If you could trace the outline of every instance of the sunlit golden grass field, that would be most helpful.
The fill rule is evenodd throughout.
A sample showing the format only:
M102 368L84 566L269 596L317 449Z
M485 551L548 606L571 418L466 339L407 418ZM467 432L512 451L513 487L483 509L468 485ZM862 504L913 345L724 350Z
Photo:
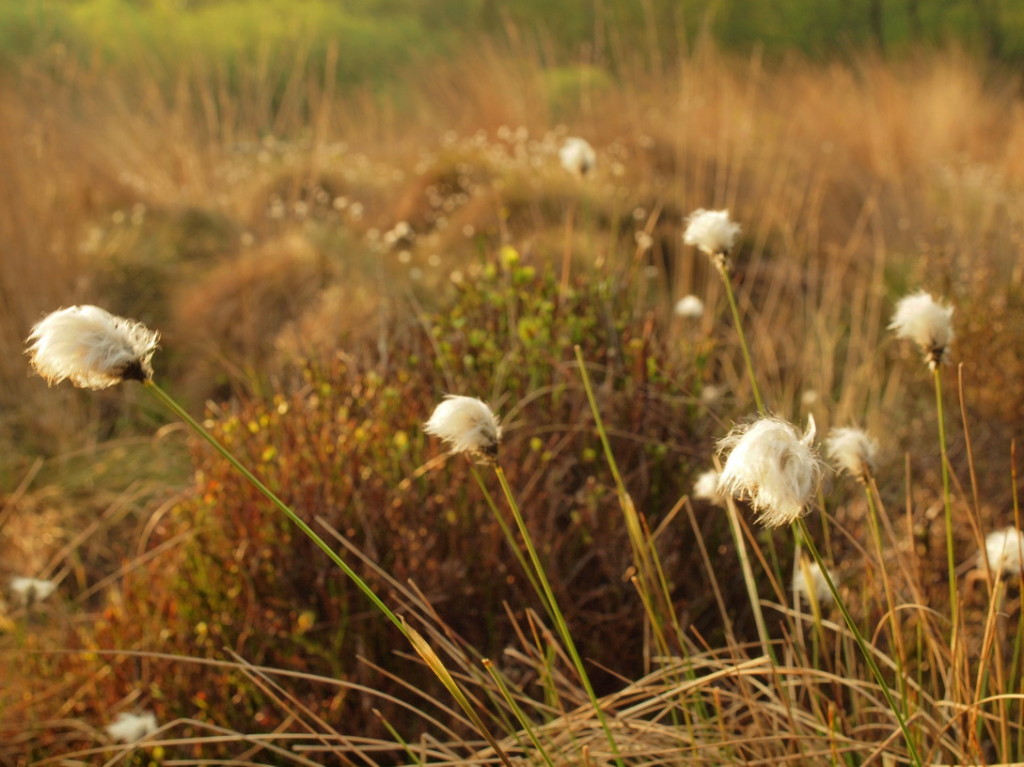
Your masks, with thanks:
M175 79L107 77L102 64L28 67L6 78L0 118L0 377L0 577L34 576L58 583L50 597L28 605L7 589L0 609L0 764L631 764L912 764L998 764L1024 761L1020 575L991 573L978 555L989 532L1018 526L1015 441L1024 420L1022 237L1024 233L1024 104L1018 79L955 51L828 64L729 57L703 42L674 67L545 69L538 56L484 44L447 63L409 73L402 97L342 88L300 52L271 90L257 71L229 84L221 72L181 64ZM769 411L801 427L813 416L820 444L833 427L862 426L880 442L880 458L867 486L831 471L817 489L806 523L909 726L910 748L830 595L811 605L793 596L797 538L692 494L698 476L716 465L715 441L757 414L754 379ZM328 542L433 647L495 739L489 743L425 660L320 553L224 462L132 382L98 393L47 384L29 372L24 339L47 311L92 303L161 331L155 378ZM501 466L601 705L596 708L524 557L496 471L445 451L421 426L446 393L480 396L502 418ZM887 331L897 299L921 288L954 307L955 339L939 378L951 490L944 495L935 385L918 349ZM752 360L748 372L724 284L709 258L682 242L686 216L696 208L727 209L742 228L729 276ZM115 743L106 728L122 713L153 712L160 728L138 744ZM568 136L584 137L596 150L596 169L581 178L563 169L558 152ZM691 293L705 303L700 316L680 317L675 303ZM948 529L959 612L951 623Z

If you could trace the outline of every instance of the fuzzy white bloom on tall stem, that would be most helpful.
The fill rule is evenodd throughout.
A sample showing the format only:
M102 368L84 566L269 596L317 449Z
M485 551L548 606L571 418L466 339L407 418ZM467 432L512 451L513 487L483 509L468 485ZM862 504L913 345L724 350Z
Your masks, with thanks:
M985 546L988 562L991 569L995 574L1015 575L1020 574L1024 568L1024 533L1012 526L1000 531L992 532L986 536Z
M859 427L832 428L825 442L826 454L838 471L847 473L861 482L866 482L869 476L874 470L878 447L878 442Z
M144 712L137 714L122 712L117 717L114 722L108 725L105 729L110 738L116 742L128 743L137 741L157 730L158 726L155 715L149 712Z
M568 172L581 177L588 175L596 166L597 159L595 150L585 139L578 137L568 137L559 151L559 158L562 165Z
M686 219L686 228L683 235L684 243L696 247L710 257L717 267L724 270L728 268L728 255L732 250L741 231L740 225L730 219L728 210L711 210L699 209L692 212Z
M53 581L20 576L10 579L10 589L13 594L23 606L29 606L45 600L56 590L57 586Z
M813 417L809 419L808 430L801 436L793 425L779 418L765 417L752 423L739 425L718 443L719 454L729 453L719 481L721 491L748 501L758 515L758 521L766 527L776 527L791 524L803 515L822 473L822 464L813 447L815 428Z
M674 307L674 312L677 316L688 319L698 319L703 315L705 307L704 302L698 297L694 295L688 295L678 300Z
M938 365L947 359L950 345L954 338L954 332L952 324L953 307L939 303L928 293L922 290L901 299L897 304L889 329L894 330L898 338L910 340L921 347L930 370L934 371Z
M150 361L159 341L159 333L150 330L140 323L114 315L96 306L83 305L68 307L51 313L33 327L27 341L31 343L27 350L32 367L52 386L68 378L77 388L104 389L126 380L149 381L153 374Z
M806 560L797 564L792 577L792 590L799 597L810 603L812 596L818 604L827 604L831 602L832 595L820 566L815 562ZM829 570L829 576L835 584L835 579L834 573Z
M469 453L485 460L494 460L497 456L502 431L497 417L486 403L476 398L448 394L443 401L437 405L430 418L424 425L424 429L427 433L438 437L448 444L452 453Z

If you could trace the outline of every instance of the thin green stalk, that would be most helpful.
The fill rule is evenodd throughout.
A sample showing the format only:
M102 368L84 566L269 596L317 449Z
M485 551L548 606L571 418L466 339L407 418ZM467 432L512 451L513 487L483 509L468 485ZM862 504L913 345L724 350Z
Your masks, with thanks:
M882 580L886 602L890 631L896 650L897 681L904 713L907 713L909 705L906 683L903 674L904 668L905 650L895 608L895 601L890 580L885 566L879 520L874 498L869 485L866 480L863 484L868 506L868 517L870 530L875 546L878 559L879 572Z
M476 464L471 464L471 472L482 492L489 507L522 569L536 594L541 598L546 610L550 611L546 596L525 556L524 556L512 531L486 486Z
M665 645L664 634L662 628L667 621L658 615L652 595L657 591L658 579L656 568L651 559L657 555L644 537L638 513L621 477L600 412L582 353L581 348L577 344L574 349L578 367L608 466L612 474L616 487L620 508L623 514L635 564L640 575L638 586L658 641ZM665 603L660 609L670 615L672 614L671 600L666 596Z
M767 413L755 374L752 360L746 339L738 307L732 287L730 275L723 261L713 260L724 285L747 370L759 415L763 415Z
M435 652L416 630L410 627L383 602L366 582L296 513L242 464L211 434L154 381L148 380L143 383L150 393L205 441L257 490L290 520L318 547L401 632L453 696L484 738L507 767L513 766L477 712Z
M940 369L937 364L933 371L935 389L943 489L946 535L952 635L951 640L951 651L955 643L955 639L958 634L959 625L958 621L959 613L957 581L954 551L952 510L951 504L950 480L948 467ZM953 669L956 670L956 658L953 657Z
M407 742L388 720L382 714L379 709L373 708L372 712L386 729L395 742L401 745L406 754L413 764L423 767L425 764L423 758L415 754Z
M527 734L534 747L539 753L548 767L555 767L551 757L538 737L530 720L511 694L501 675L494 669L493 664L489 659L484 659L482 663L501 693L502 697L509 706Z
M838 606L851 633L864 659L876 680L888 706L897 720L905 740L911 763L917 767L923 767L923 763L918 753L904 717L890 691L889 687L874 658L872 653L838 591L819 552L810 535L805 520L801 518L796 523L799 535L816 562L833 598Z
M726 504L727 515L730 525L730 530L736 546L744 581L763 652L772 661L773 665L778 665L778 661L768 634L752 569L745 544L736 506L733 500L729 497Z
M562 612L558 604L526 525L503 470L499 465L495 464L495 471L522 538L526 546L536 576L543 589L551 614L552 619L589 698L606 736L618 767L624 767L617 744L609 726L605 714L592 685Z
M1022 655L1022 637L1024 637L1024 610L1018 610L1018 627L1014 637L1009 679L1018 679L1017 687L1011 691L1018 694L1024 694L1024 676L1020 674ZM1012 439L1010 448L1011 460L1011 485L1014 528L1021 530L1021 520L1018 489L1018 478L1016 456L1016 439ZM1018 704L1017 738L1016 751L1017 755L1024 754L1024 700L1020 700ZM1024 570L1019 575L1021 588L1024 589ZM1006 752L1003 757L1010 758Z

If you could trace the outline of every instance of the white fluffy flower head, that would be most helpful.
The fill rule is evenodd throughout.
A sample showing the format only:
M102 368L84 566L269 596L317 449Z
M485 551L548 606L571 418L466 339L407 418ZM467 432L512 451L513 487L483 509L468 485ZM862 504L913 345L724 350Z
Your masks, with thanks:
M449 395L435 408L430 418L424 425L424 429L427 433L438 437L448 444L452 453L469 453L485 460L496 459L502 431L498 419L489 406L479 399L465 396Z
M812 446L815 430L814 420L810 417L807 431L802 437L791 424L778 418L764 417L752 423L737 426L718 443L719 454L729 453L719 481L721 491L748 501L758 516L758 521L766 527L776 527L790 524L804 514L806 506L822 474L822 465Z
M581 177L588 175L596 166L597 159L595 150L585 139L578 137L568 137L559 151L559 158L562 165L567 171Z
M705 307L704 302L698 297L694 295L687 295L675 303L674 312L677 316L688 319L698 319L703 315Z
M103 389L126 380L149 381L153 374L150 361L159 341L159 334L134 321L116 316L96 306L82 305L61 309L50 314L34 326L27 340L31 343L27 350L33 369L52 385L68 379L78 388Z
M691 213L686 220L687 225L683 236L685 244L695 246L716 261L725 264L725 258L732 250L741 231L740 225L729 218L728 209L718 211L699 209Z
M865 483L869 474L874 471L878 447L877 441L861 429L852 427L832 428L825 443L826 453L838 471L847 473Z
M158 726L155 715L149 712L144 712L136 714L121 712L114 721L106 727L106 731L110 738L116 742L128 743L137 741L157 730Z
M823 573L817 562L805 560L797 564L793 573L792 582L792 590L800 598L810 603L812 598L820 605L831 603L832 596ZM835 584L835 574L829 571L830 577Z
M930 294L922 290L901 299L898 303L889 329L894 330L898 338L909 340L919 345L924 353L929 368L934 371L938 365L947 359L950 345L954 338L954 332L952 324L953 307L942 304L934 300Z
M11 591L17 598L23 606L28 606L44 600L56 590L56 584L52 581L20 576L11 579L10 584Z
M709 470L700 474L694 484L692 492L693 496L698 499L707 501L717 505L725 505L725 499L719 488L720 473L714 470Z
M986 552L990 568L995 574L1018 575L1024 568L1024 560L1021 555L1024 551L1024 533L1012 526L1000 531L991 532L986 538L985 543Z

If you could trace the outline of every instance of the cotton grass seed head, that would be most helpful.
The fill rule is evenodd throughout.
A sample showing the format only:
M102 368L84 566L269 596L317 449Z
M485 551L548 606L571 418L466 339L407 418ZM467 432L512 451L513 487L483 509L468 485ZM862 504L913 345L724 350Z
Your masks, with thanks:
M155 715L149 712L144 712L136 714L121 712L114 721L105 728L109 737L116 742L128 743L138 741L157 730L158 726Z
M812 598L820 605L831 603L832 596L822 570L816 562L804 560L798 564L793 573L792 582L792 590L796 596L810 603ZM830 578L835 582L835 574L829 571Z
M568 172L583 177L589 174L596 166L597 159L595 150L585 139L578 137L568 137L559 151L559 158L562 165Z
M1008 527L1003 530L989 533L985 541L985 548L990 568L995 574L1018 575L1024 568L1024 534L1014 527Z
M52 581L22 576L11 578L10 585L11 592L15 596L22 606L29 606L45 600L56 590L56 584Z
M502 432L498 419L488 405L476 398L448 394L435 409L430 418L424 425L424 429L427 433L438 437L447 443L451 453L468 453L487 461L496 459Z
M868 476L874 471L878 445L877 441L861 429L852 427L833 428L825 442L825 452L838 471L847 473L862 482L866 482Z
M930 294L922 290L904 297L897 303L895 313L889 327L899 338L909 340L917 344L922 350L929 368L934 371L939 364L947 360L950 345L954 338L954 332L952 324L953 307L942 304L934 300Z
M758 521L766 527L776 527L790 524L804 514L806 506L822 474L822 464L812 445L815 432L814 420L810 417L807 431L801 436L793 425L779 418L765 417L752 423L739 425L718 443L719 454L728 454L719 482L719 487L722 492L748 501L758 516Z
M732 250L741 231L740 225L729 218L728 209L715 211L699 209L691 213L686 220L686 228L683 236L685 244L694 246L712 258L717 266L724 268L728 265L727 256Z
M675 303L674 312L678 316L687 319L699 319L703 314L705 309L704 302L698 297L694 295L687 295Z
M718 471L713 470L709 470L702 473L697 477L692 490L692 494L694 498L706 501L721 506L725 506L725 498L722 494L719 487L720 475Z
M150 361L159 341L159 334L134 321L116 316L96 306L82 305L61 309L50 314L34 326L27 340L30 344L27 350L32 367L52 386L68 378L77 387L97 390L106 388L126 380L149 381L153 374Z

